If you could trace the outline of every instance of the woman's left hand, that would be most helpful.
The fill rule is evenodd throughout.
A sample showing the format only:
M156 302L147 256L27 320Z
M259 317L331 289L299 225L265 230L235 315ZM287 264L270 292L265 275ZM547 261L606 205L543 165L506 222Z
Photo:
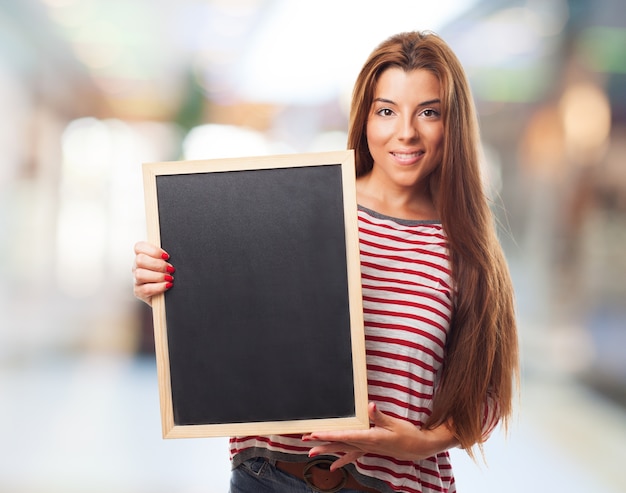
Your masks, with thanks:
M314 447L309 452L310 457L325 454L343 454L331 467L332 471L356 460L368 452L393 457L397 459L417 461L437 454L458 444L452 432L447 426L443 425L431 430L422 430L408 421L389 416L379 411L374 403L369 403L368 412L371 425L368 430L317 432L304 435L302 439L306 442L312 440L328 442Z

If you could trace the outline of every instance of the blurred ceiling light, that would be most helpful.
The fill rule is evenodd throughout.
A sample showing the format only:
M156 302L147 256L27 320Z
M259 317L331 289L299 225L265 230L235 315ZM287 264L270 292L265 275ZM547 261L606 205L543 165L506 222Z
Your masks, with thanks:
M609 101L603 90L591 83L585 82L575 84L567 88L560 100L559 107L565 132L566 145L572 157L576 158L583 164L593 163L597 162L598 155L606 144L611 130L611 110Z
M320 152L342 150L346 149L348 137L347 132L338 130L336 131L329 131L318 134L314 139L309 149L309 152Z
M184 159L192 160L262 155L267 155L270 151L270 146L264 135L260 132L232 125L207 124L192 128L184 140L183 145Z
M56 259L57 277L60 288L71 296L80 297L95 293L104 281L106 244L108 220L106 210L108 194L110 163L113 155L112 142L112 133L106 124L94 118L81 118L70 123L66 128L62 137L63 158L59 197L59 209L56 234Z
M62 204L59 208L57 225L56 244L57 258L56 267L58 283L63 292L75 298L87 297L96 293L105 280L105 271L104 260L106 255L107 237L106 225L107 219L105 208L95 202L75 202L69 201Z
M109 135L107 127L103 122L92 117L85 117L70 122L62 135L63 167L64 177L85 184L93 179L97 181L103 177L108 165Z
M263 0L210 0L211 5L219 9L232 15L247 15L255 11L261 7L264 2Z

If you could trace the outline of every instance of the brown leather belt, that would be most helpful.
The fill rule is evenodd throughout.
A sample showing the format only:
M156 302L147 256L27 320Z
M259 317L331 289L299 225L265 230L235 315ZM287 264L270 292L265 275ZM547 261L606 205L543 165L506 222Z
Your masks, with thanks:
M330 466L334 460L326 459L316 459L309 462L293 462L277 461L275 465L277 469L303 480L309 486L322 493L332 493L337 492L344 488L371 493L379 493L378 491L362 485L345 469L341 468L335 471L330 472Z

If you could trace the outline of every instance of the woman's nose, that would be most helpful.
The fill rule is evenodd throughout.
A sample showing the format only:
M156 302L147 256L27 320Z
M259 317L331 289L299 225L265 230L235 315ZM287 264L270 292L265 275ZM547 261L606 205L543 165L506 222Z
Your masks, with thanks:
M410 140L417 139L419 135L416 123L414 119L410 117L401 118L399 124L400 126L399 131L399 135L400 139L405 140Z

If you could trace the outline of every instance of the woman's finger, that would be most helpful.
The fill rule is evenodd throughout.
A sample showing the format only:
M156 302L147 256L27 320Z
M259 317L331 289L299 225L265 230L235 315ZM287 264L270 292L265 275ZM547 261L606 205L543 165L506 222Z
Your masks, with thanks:
M154 296L161 294L170 289L174 284L170 282L162 282L160 283L148 283L134 286L134 296L143 301L149 305L151 305L151 301Z
M169 255L166 251L159 247L151 243L143 241L139 241L134 246L134 250L136 255L140 254L144 254L154 258L158 258L164 260L169 260Z
M136 272L140 270L151 271L164 274L172 274L175 272L175 268L168 262L164 260L155 258L151 256L141 253L140 253L135 256L133 267L133 272Z
M345 454L339 458L330 466L330 471L334 471L350 463L352 463L364 455L364 451L356 450Z
M321 444L314 447L310 449L309 453L309 457L315 457L320 455L331 454L344 454L353 452L357 451L362 452L359 448L353 445L347 443L339 442L331 442L329 443Z
M174 280L174 276L168 272L164 272L152 270L141 268L137 268L134 272L134 279L135 285L141 285L150 283L173 282Z

